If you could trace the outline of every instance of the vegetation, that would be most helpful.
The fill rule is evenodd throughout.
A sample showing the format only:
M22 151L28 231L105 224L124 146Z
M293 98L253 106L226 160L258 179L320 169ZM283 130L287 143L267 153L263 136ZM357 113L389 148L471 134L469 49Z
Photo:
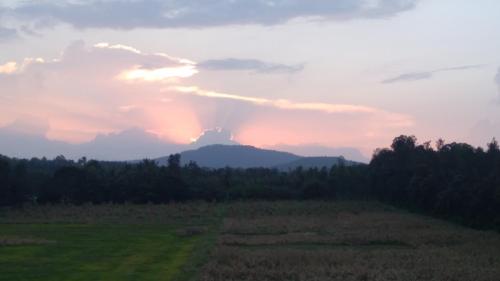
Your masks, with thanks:
M486 281L497 280L500 275L500 237L496 233L472 230L433 219L404 212L380 203L353 201L349 202L288 201L284 202L241 202L229 204L220 235L211 259L203 268L200 281L253 280L268 281L273 280L412 280L416 281L425 280Z
M147 205L55 206L33 206L22 209L8 209L0 214L0 280L172 280L176 281L191 280L197 276L197 271L206 260L220 221L219 206L197 202L189 204Z
M49 243L27 243L14 247L0 247L1 280L148 280L159 280L161 276L171 276L180 273L180 268L189 256L196 239L195 237L178 237L168 226L140 226L142 227L113 225L97 226L53 224L49 225L2 225L2 235L15 236L34 235L48 239ZM165 280L177 280L169 277Z
M122 204L80 205L41 205L22 208L4 208L0 214L0 280L173 280L177 281L276 280L431 280L482 281L497 280L500 273L500 237L496 232L479 231L403 211L394 207L373 201L236 201L216 204L199 202L139 205Z
M53 160L41 159L22 160L0 157L0 206L20 206L27 203L40 204L115 204L134 203L138 204L180 202L191 200L224 201L251 199L279 200L284 199L304 200L311 199L331 200L340 199L377 199L405 208L457 221L471 226L500 229L500 149L494 139L485 150L461 143L446 144L439 140L434 150L429 142L418 144L414 136L402 136L395 138L390 148L376 150L370 165L337 165L330 168L297 168L286 172L275 169L261 168L238 169L232 168L209 169L200 167L194 162L181 166L180 155L171 155L162 167L153 161L145 160L139 163L108 162L88 161L84 158L77 161L66 160L62 155Z
M401 207L422 211L426 213L453 220L475 227L486 227L500 229L500 151L496 139L489 143L486 152L481 148L475 148L465 143L454 143L446 144L441 139L436 143L436 150L432 148L429 142L418 145L414 136L401 136L395 138L390 149L382 149L376 151L370 164L371 181L370 186L374 197Z
M298 169L288 172L264 168L238 169L229 168L213 169L200 168L195 162L181 167L179 155L170 155L167 166L160 166L148 159L136 164L103 162L80 160L76 162L68 160L61 156L53 160L39 159L24 160L4 158L0 159L1 204L12 206L28 203L45 204L83 204L124 203L128 202L137 204L179 202L190 200L222 201L226 200L247 199L353 198L362 196L368 181L367 166L354 167L341 165L330 169Z

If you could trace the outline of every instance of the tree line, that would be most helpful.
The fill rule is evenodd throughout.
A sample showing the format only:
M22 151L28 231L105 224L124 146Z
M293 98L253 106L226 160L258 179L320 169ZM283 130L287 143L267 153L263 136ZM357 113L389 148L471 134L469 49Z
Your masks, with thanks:
M286 172L275 169L262 168L240 169L231 168L213 169L202 168L193 162L181 167L180 154L170 155L166 166L160 166L151 160L144 160L138 163L88 161L84 158L77 161L69 160L61 156L51 160L34 158L30 160L0 157L0 205L18 206L26 203L43 204L126 203L164 203L194 200L219 201L253 199L275 200L282 199L351 199L364 197L365 187L368 182L367 165L353 166L341 165L330 168L298 169Z
M372 195L381 200L404 207L476 227L484 227L500 229L500 152L498 143L494 138L487 146L486 150L480 147L476 148L468 144L455 142L447 144L442 140L438 140L434 149L429 141L418 145L415 136L400 136L395 138L390 148L379 149L375 152L370 164L370 186Z
M394 139L390 148L376 150L369 165L359 165L349 166L341 164L330 168L299 168L288 171L264 168L240 169L231 168L215 169L202 168L192 162L181 167L179 154L169 156L168 165L160 166L150 160L134 163L89 161L85 158L75 161L60 156L53 159L16 159L0 156L0 206L21 206L27 203L35 204L136 203L163 203L196 200L219 201L256 199L271 200L292 199L296 200L311 199L331 200L342 199L376 199L409 209L457 221L471 226L500 228L500 148L495 140L489 143L486 150L461 143L449 143L439 140L434 149L430 142L419 144L414 136L400 136Z

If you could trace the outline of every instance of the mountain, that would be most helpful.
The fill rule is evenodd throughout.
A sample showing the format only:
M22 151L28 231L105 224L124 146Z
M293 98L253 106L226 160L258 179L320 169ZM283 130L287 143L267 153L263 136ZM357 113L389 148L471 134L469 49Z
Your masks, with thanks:
M48 139L46 136L49 126L43 122L35 119L18 120L4 127L0 127L0 154L12 157L20 158L45 157L51 159L61 155L74 160L84 157L91 159L110 161L138 161L142 159L153 159L163 155L178 153L217 143L232 145L238 145L232 138L231 132L220 128L204 131L192 144L178 144L164 140L140 128L131 128L118 132L106 134L98 134L94 139L84 143L75 144Z
M139 128L132 128L120 132L107 134L99 134L91 141L79 144L72 144L60 141L51 140L45 137L47 126L31 121L14 123L9 126L0 128L0 153L10 157L25 158L54 158L59 155L63 155L68 159L78 159L82 157L99 160L110 161L138 161L145 158L155 159L159 156L181 153L182 165L193 161L204 167L218 168L227 166L244 168L253 167L275 167L281 169L285 169L301 166L330 166L337 163L339 157L306 157L276 149L263 149L241 145L232 140L231 132L221 129L207 130L194 142L190 144L175 144L164 140ZM168 156L156 159L161 164L166 164ZM326 151L320 149L317 153ZM348 157L344 154L346 158L356 160ZM213 143L223 143L215 145Z
M251 146L237 145L209 145L194 150L190 150L180 153L181 157L181 164L184 165L192 161L197 163L200 167L215 168L222 168L226 167L241 168L255 168L259 167L272 168L276 168L282 170L287 170L294 169L300 166L305 168L320 167L329 167L337 165L341 162L347 165L359 164L357 162L346 160L342 157L303 157L291 153L273 150L262 149ZM155 160L159 165L166 165L169 157L162 157Z
M199 166L213 168L233 167L240 168L263 167L271 167L297 160L301 157L287 152L260 149L252 146L234 145L209 145L193 150L185 151L181 153L181 164L186 164L192 161L197 163ZM167 163L168 157L157 158L158 163L163 165Z

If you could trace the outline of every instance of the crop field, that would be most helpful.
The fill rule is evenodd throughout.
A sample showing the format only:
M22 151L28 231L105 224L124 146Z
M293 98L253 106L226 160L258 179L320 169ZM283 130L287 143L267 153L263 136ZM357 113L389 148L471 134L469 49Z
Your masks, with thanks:
M274 280L316 281L325 280L477 280L500 281L500 234L476 231L456 226L440 221L403 212L381 204L365 202L342 202L338 203L314 202L281 202L279 203L240 203L229 206L222 227L212 259L203 268L201 276L202 281L251 280L267 281Z
M375 202L348 202L284 201L280 202L239 202L227 204L194 203L163 205L43 206L20 209L4 209L0 211L0 280L199 280L203 281L256 280L262 281L273 280L317 281L324 280L471 280L500 281L500 237L499 233L473 230L430 218L409 213Z

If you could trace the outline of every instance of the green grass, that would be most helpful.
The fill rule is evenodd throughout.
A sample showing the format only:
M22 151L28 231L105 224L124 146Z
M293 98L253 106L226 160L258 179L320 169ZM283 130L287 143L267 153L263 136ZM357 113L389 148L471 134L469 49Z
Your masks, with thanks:
M6 237L42 239L48 243L7 246L0 247L0 280L153 280L175 280L178 275L186 275L181 269L192 253L195 245L202 236L180 237L175 234L175 229L164 225L99 225L33 224L25 225L0 225L0 234Z

